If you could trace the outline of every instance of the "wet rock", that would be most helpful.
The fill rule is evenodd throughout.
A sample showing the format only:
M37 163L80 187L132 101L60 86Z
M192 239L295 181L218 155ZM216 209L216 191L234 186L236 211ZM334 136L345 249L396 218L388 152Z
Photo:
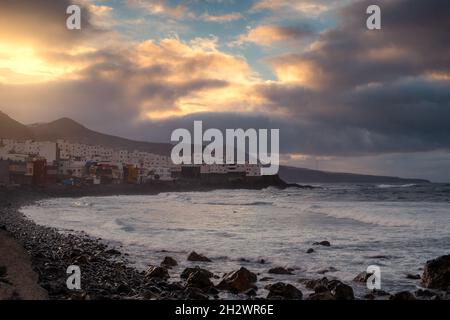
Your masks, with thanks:
M352 287L338 280L329 280L325 277L320 279L314 280L310 280L305 282L305 286L309 289L314 290L316 294L329 293L333 298L333 300L354 300L354 293ZM318 298L326 298L327 294L315 297Z
M323 274L331 272L336 272L337 270L336 268L332 267L330 267L330 268L318 270L317 273L319 274Z
M415 294L417 297L426 298L430 298L435 296L436 294L428 290L427 290L420 289L416 291Z
M282 267L276 267L271 269L267 272L270 274L287 275L292 275L293 273L289 270Z
M217 295L219 292L217 289L211 286L212 287L208 288L207 294L213 295Z
M187 268L181 273L180 277L181 279L185 279L189 278L190 275L195 272L200 272L204 274L209 278L211 278L215 275L209 271L205 269L203 269L197 266L198 267L192 268Z
M0 278L3 277L5 277L7 274L7 267L4 266L0 266Z
M322 241L320 242L314 242L313 245L317 245L326 246L328 247L332 245L331 244L329 241Z
M201 289L193 287L187 287L184 292L184 295L185 293L187 299L196 300L208 300L209 298Z
M246 291L245 292L246 295L252 297L256 296L257 294L256 290L253 288L250 289Z
M211 260L205 256L197 253L194 251L190 253L187 259L188 261L199 262L211 262Z
M177 261L173 258L168 256L166 256L163 261L162 261L160 265L163 267L169 268L174 267L178 265Z
M150 278L167 279L170 277L167 269L163 267L157 266L152 266L146 271L145 276L146 278Z
M447 290L450 286L450 254L443 256L439 257L433 260L427 261L424 270L422 277L422 282L423 286L427 288Z
M116 290L116 292L119 294L128 294L132 291L130 287L126 284L124 283L120 283Z
M369 293L369 294L364 295L364 299L369 300L375 300L376 297L375 296L373 293Z
M353 280L353 281L358 282L365 282L363 283L367 282L367 281L372 274L368 273L364 271L364 272L359 273Z
M404 291L397 293L390 297L390 300L416 300L416 297L411 292L407 291Z
M417 274L416 275L412 274L407 274L406 277L408 279L414 280L418 280L421 279L421 276Z
M257 275L242 267L238 270L225 275L222 280L218 285L217 288L221 290L228 290L234 292L244 292L250 289L255 287L255 283L257 280Z
M116 256L121 255L121 252L115 249L110 249L104 252L109 255L113 255Z
M302 292L291 284L287 284L280 282L274 284L266 286L266 289L270 291L269 292L267 298L268 299L279 297L289 300L301 300L303 296Z
M210 279L210 277L205 273L200 271L196 271L192 273L188 276L187 282L187 286L189 287L193 287L203 289L213 286L213 284Z
M373 295L381 297L384 296L390 296L390 293L383 290L373 289L371 292Z
M370 259L385 260L390 259L390 257L385 255L375 255L371 256L366 257Z
M336 298L332 295L330 291L325 291L327 292L316 293L309 295L308 300L336 300Z
M354 294L353 289L349 286L341 282L339 282L334 287L331 287L331 293L336 299L337 300L354 300Z
M258 281L263 282L269 281L274 279L270 277L264 277L262 278Z
M311 280L306 280L304 283L305 287L311 290L315 290L317 286L318 287L319 287L323 286L327 288L328 286L328 279L325 277L321 279Z
M314 249L310 248L305 252L308 254L315 252Z

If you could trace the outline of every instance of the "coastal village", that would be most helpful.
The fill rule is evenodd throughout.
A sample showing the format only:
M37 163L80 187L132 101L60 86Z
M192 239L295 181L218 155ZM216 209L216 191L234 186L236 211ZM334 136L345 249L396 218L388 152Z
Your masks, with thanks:
M249 164L177 165L172 162L171 157L137 150L131 151L111 148L100 145L92 145L76 143L61 139L54 141L45 141L0 139L0 186L21 186L25 185L40 186L59 184L70 186L109 184L143 184L158 181L174 181L178 179L206 179L219 176L234 179L249 177L257 177L261 175L261 165Z

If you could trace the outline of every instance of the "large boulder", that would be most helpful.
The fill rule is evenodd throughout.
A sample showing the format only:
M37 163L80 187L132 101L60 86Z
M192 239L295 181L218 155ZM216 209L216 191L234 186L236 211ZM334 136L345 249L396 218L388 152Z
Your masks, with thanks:
M447 290L450 286L450 255L445 255L429 261L426 263L422 277L422 282L423 286L427 288Z
M266 286L266 289L270 291L269 292L267 298L268 299L276 299L280 298L290 300L301 300L303 296L302 292L291 284L287 284L280 282Z
M293 273L289 270L285 268L281 267L276 267L271 269L267 272L270 274L289 275L292 275Z
M146 277L148 278L152 278L167 279L170 277L167 269L163 267L157 266L152 266L148 268L145 274Z
M352 287L349 286L341 282L339 282L334 286L329 286L329 289L331 289L331 293L335 298L337 300L353 300L355 299L354 294Z
M201 289L206 289L212 287L213 285L208 274L199 270L190 274L187 280L187 287L193 287Z
M317 291L318 288L324 287L328 288L328 280L325 276L324 278L318 279L307 280L305 281L304 282L305 287L312 290Z
M221 290L229 290L229 291L242 293L252 288L255 288L255 284L257 280L257 276L242 266L239 270L226 274L218 285L217 288Z
M187 259L188 261L199 262L211 262L211 260L205 256L201 254L199 254L194 251L190 253Z
M368 273L364 271L364 272L359 273L353 280L353 281L357 282L366 283L370 276L372 276L372 274Z
M328 247L332 245L331 244L329 241L321 241L319 242L314 242L313 245L317 245L326 246Z
M180 278L184 279L188 279L191 274L196 272L200 272L205 275L209 278L211 278L215 275L209 271L205 269L203 269L197 266L198 267L192 268L187 268L181 273Z
M315 298L312 300L353 300L355 299L353 290L351 286L347 285L342 282L338 280L329 280L325 277L320 279L314 280L310 280L305 282L305 286L309 289L314 290L314 294L310 296L310 299ZM333 299L326 299L331 296Z
M173 258L168 256L166 256L163 261L162 261L160 265L163 267L169 268L174 267L178 265L177 261Z

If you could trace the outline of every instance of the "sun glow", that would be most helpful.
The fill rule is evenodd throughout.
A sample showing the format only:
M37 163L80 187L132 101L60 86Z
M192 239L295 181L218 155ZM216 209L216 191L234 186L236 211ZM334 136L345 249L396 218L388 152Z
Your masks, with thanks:
M66 73L71 71L71 67L52 64L39 57L32 47L11 46L3 44L0 44L0 81L12 84L22 84L51 81Z

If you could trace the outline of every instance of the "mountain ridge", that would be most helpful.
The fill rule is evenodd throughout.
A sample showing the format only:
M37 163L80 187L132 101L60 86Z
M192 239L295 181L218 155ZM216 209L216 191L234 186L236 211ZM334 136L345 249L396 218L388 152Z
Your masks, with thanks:
M156 143L132 140L112 135L105 134L89 129L81 124L72 119L65 117L46 123L39 123L26 126L17 121L0 111L0 138L21 139L31 139L39 141L55 141L58 139L64 139L74 143L105 145L105 147L125 149L131 151L138 150L168 156L170 153L173 145L168 143ZM293 183L425 183L429 182L428 180L393 177L337 172L330 172L287 166L280 166L279 176L285 181Z

